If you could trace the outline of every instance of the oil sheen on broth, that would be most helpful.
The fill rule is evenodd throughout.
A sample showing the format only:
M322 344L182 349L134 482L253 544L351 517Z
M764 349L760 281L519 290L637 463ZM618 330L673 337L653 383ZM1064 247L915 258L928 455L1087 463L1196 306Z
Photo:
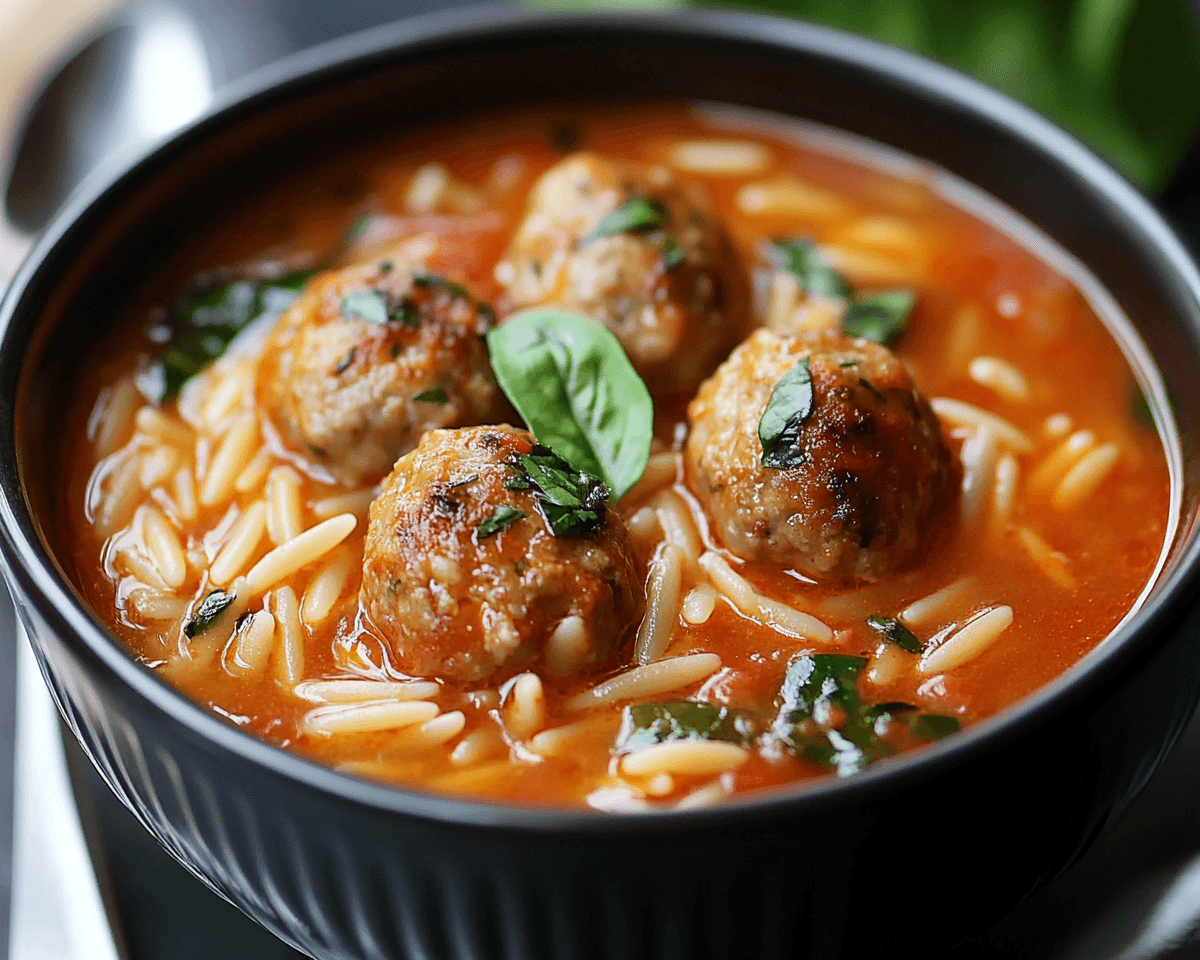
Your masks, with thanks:
M289 749L359 775L443 793L624 811L709 805L737 792L852 772L994 714L1064 670L1105 637L1137 601L1156 568L1170 516L1167 460L1128 362L1081 292L1052 265L935 190L937 171L849 159L785 123L664 106L549 108L435 130L282 180L255 210L224 213L153 269L131 297L121 330L82 384L73 431L86 456L64 486L76 578L91 603L140 661L231 722ZM492 373L485 334L519 310L550 304L580 313L611 329L655 398L654 440L645 474L619 501L583 478L578 507L555 529L544 494L547 476L580 478L526 433Z

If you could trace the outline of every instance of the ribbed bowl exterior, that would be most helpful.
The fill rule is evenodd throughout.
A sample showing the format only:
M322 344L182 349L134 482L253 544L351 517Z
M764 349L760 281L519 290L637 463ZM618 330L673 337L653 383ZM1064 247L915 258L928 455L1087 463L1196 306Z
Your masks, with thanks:
M42 240L4 302L0 358L0 536L10 585L54 696L71 729L110 786L164 847L206 884L300 950L322 960L671 960L869 957L916 945L930 951L986 924L1065 866L1127 805L1190 717L1200 687L1195 518L1200 465L1188 454L1182 527L1161 587L1138 618L1080 666L1004 715L922 753L888 761L845 781L744 799L717 810L649 816L618 816L486 805L392 790L345 777L256 741L185 700L127 657L82 604L56 559L53 437L72 363L94 340L95 318L120 301L125 266L156 245L169 245L188 211L215 202L212 182L254 177L245 139L280 137L379 105L386 95L450 76L440 105L448 111L476 96L505 103L554 94L687 94L831 121L928 157L974 179L1032 218L1051 195L1038 222L1089 263L1135 317L1175 396L1186 451L1200 439L1200 284L1181 249L1145 202L1082 148L1009 101L923 61L829 31L740 15L558 19L478 10L471 16L375 32L319 53L252 84L223 109L74 203ZM796 92L821 79L823 96Z

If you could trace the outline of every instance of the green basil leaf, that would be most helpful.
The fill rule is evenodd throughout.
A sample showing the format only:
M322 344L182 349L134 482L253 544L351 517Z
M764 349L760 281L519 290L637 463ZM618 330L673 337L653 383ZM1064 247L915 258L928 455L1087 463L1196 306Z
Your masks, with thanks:
M625 233L641 233L659 229L665 224L666 210L661 202L650 198L634 197L602 218L591 231L579 241L578 247L581 248L598 239Z
M615 752L626 753L635 751L660 743L691 739L717 740L747 746L753 737L753 728L749 719L743 713L714 704L685 701L669 701L657 703L636 704L625 707L620 731L617 737Z
M782 703L773 731L786 748L822 765L834 768L839 775L847 775L880 758L896 752L896 747L878 735L874 727L881 711L865 704L858 692L857 679L867 662L866 658L831 654L808 654L795 658L789 665L780 693ZM836 723L827 719L835 710L840 715Z
M916 301L916 292L909 289L897 289L858 295L848 306L842 320L843 331L849 336L864 338L886 346L894 344L906 328L908 320Z
M500 386L540 443L549 446L575 469L603 481L619 499L640 479L648 461L653 431L653 404L646 386L634 370L618 341L605 327L584 316L559 309L538 309L519 312L486 334L493 369Z
M163 353L163 375L160 402L174 397L186 381L223 354L232 340L251 323L264 316L278 316L293 302L316 270L304 270L268 280L237 280L185 295L178 300L171 310L172 335Z
M581 471L576 471L564 460L547 447L536 445L530 454L514 457L509 464L519 471L505 482L506 488L534 490L536 505L554 536L581 537L591 535L604 523L606 516L604 505L609 495L609 490L603 482Z
M961 727L958 720L947 716L931 714L922 714L911 719L909 723L910 727L915 734L928 740L937 740L949 734L959 731Z
M477 528L477 539L481 540L488 538L510 526L517 521L526 517L525 513L508 505L501 505L487 518L480 522Z
M807 454L800 442L800 429L803 423L812 413L814 398L809 360L806 356L793 366L775 386L759 423L758 433L763 452L761 463L771 469L786 469L797 466L806 460Z
M849 299L851 289L835 270L818 259L816 248L810 242L798 239L775 241L773 245L785 269L798 279L802 288L809 296L839 299Z
M449 401L448 395L444 388L440 387L434 387L419 393L412 398L416 402L422 402L444 404Z
M663 237L661 247L664 269L668 272L675 270L686 262L686 255L681 245L670 234Z
M340 308L341 315L347 319L359 319L372 324L387 324L389 317L389 305L385 296L381 291L370 289L363 289L347 295L342 301Z
M441 275L422 270L413 273L412 284L416 287L434 287L443 289L454 299L471 299L468 291L460 284Z
M878 632L884 640L893 644L910 653L919 654L922 650L922 645L919 639L897 619L872 616L865 619L866 623Z
M215 623L236 598L236 596L219 589L210 592L201 603L193 615L186 622L184 626L184 633L189 638L193 638L207 629Z

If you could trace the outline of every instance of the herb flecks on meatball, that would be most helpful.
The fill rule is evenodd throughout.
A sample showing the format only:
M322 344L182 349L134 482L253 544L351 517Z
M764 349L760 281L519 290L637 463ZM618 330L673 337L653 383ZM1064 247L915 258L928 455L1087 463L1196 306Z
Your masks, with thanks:
M745 341L701 388L688 410L691 429L686 448L689 482L707 508L722 543L740 557L785 563L809 575L849 575L873 581L906 559L916 550L935 505L953 491L956 469L937 420L903 363L885 348L866 340L826 337L804 340L760 330Z
M412 241L371 262L321 274L283 315L271 335L260 370L259 391L287 443L340 480L350 484L374 483L387 474L398 457L412 449L426 429L483 423L502 418L506 409L490 368L483 335L495 321L491 308L476 301L463 285L428 270L412 256L430 245Z
M549 463L544 448L537 448L527 432L504 426L430 431L415 450L400 460L371 507L365 546L361 603L372 624L391 644L399 668L413 675L477 680L539 662L551 673L569 673L588 665L605 663L625 647L641 619L645 604L643 580L620 515L599 496L593 496L579 508L595 516L557 527L543 487L550 482L537 471Z
M613 332L652 391L659 394L691 392L744 335L748 305L747 284L729 236L699 193L678 183L667 168L637 166L579 152L556 164L538 180L531 192L526 214L498 271L515 308L555 304L589 315Z

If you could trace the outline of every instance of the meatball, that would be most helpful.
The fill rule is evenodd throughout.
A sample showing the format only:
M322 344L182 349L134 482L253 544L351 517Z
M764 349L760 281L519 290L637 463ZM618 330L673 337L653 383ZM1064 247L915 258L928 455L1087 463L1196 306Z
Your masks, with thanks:
M875 580L912 554L934 506L953 489L957 469L929 404L914 385L907 368L889 350L870 341L837 337L789 338L761 329L740 345L702 388L687 410L691 427L686 449L689 482L709 511L716 531L728 549L746 559L762 559L787 564L813 576L840 574ZM778 383L806 358L813 388L810 413L792 420L784 434L788 452L779 469L765 466L759 423Z
M619 339L634 366L656 394L691 392L744 335L748 304L747 284L727 233L700 196L676 183L667 168L644 168L607 159L590 153L577 153L565 159L546 172L533 187L526 212L498 272L514 307L555 304L580 312L604 324ZM617 211L631 215L625 225L605 218Z
M504 426L431 431L422 438L416 450L400 459L371 508L364 555L361 603L374 627L389 641L399 667L410 674L480 681L502 668L521 668L540 656L551 673L569 673L585 665L602 664L624 647L642 618L645 601L642 577L620 515L604 501L604 487L596 486L589 512L565 518L544 502L520 456L556 457L534 444L527 432ZM553 518L560 535L553 534L548 518Z
M398 457L412 449L423 432L432 428L475 424L505 418L506 407L492 374L483 336L495 320L490 308L475 301L463 286L423 267L439 242L433 237L416 237L371 262L320 274L280 318L268 341L259 375L259 395L288 445L304 452L343 483L374 483L387 474Z

